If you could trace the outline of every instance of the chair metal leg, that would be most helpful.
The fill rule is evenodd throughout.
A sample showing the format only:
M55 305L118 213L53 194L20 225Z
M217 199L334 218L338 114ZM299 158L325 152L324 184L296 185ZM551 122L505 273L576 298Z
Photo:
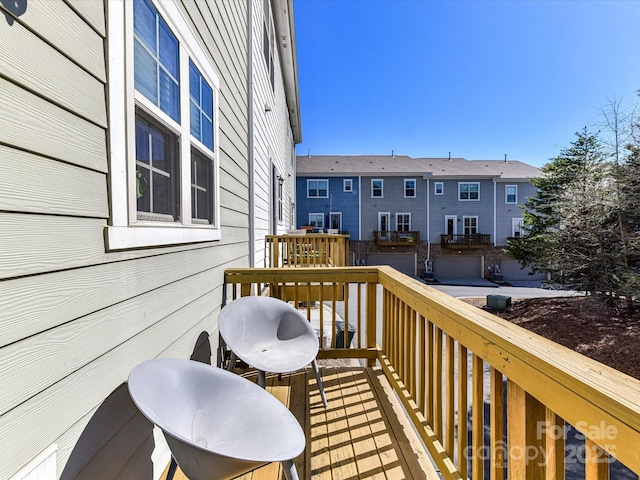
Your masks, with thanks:
M312 362L312 367L314 371L319 391L320 391L321 398L325 409L327 408L327 402L325 394L322 380L316 359L315 358Z
M264 371L259 370L258 373L258 385L264 389L266 389L266 376Z
M227 370L231 372L234 370L237 358L235 354L234 354L232 350L230 353L230 357L228 361Z
M292 460L288 460L282 462L283 467L286 480L299 480L299 479L295 465Z

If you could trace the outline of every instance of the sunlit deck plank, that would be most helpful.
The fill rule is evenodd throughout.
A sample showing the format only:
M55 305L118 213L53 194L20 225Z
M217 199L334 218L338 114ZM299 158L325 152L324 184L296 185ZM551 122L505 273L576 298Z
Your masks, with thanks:
M280 381L276 375L267 375L267 389L289 407L304 428L307 441L305 452L294 461L300 478L313 480L366 479L433 479L438 478L427 458L415 435L407 425L403 425L397 414L403 415L394 394L380 370L361 367L323 367L322 371L328 403L328 409L323 408L312 370L308 369L291 375L283 375ZM241 476L236 480L283 480L282 466L277 462ZM178 467L173 478L167 475L169 466L160 480L188 480ZM249 373L245 377L255 381L256 375Z

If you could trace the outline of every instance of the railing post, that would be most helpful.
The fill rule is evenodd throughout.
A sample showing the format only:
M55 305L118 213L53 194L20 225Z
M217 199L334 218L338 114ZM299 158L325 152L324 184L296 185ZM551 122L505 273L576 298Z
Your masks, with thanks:
M367 283L367 304L366 339L367 337L366 344L367 348L375 348L376 346L377 309L377 283ZM369 368L370 367L374 367L376 360L371 358L366 361ZM345 335L349 333L346 331Z
M508 480L538 480L546 478L546 436L545 432L546 420L546 407L514 382L507 381L507 407L508 415L507 419L508 439Z

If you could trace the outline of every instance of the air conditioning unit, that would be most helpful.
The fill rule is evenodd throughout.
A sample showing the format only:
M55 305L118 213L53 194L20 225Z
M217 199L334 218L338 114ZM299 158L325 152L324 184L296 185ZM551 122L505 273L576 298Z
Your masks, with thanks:
M486 300L486 306L491 309L499 311L504 311L511 307L511 296L497 295L493 294L491 295L487 295Z

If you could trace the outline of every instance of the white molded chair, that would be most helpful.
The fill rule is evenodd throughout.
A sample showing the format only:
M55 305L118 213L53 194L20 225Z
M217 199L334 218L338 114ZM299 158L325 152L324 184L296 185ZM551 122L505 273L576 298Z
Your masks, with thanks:
M320 373L317 365L316 358L319 348L319 342L316 332L304 315L288 303L275 298L259 296L246 296L232 301L223 308L219 316L219 326L221 337L232 352L229 366L231 370L235 363L236 357L258 370L258 384L265 388L265 372L282 373L293 372L311 364L315 374L322 401L326 409L327 403Z
M131 371L128 384L130 395L143 415L162 430L177 464L190 480L216 480L231 479L271 462L283 462L286 478L290 480L299 479L293 461L305 448L305 436L297 420L280 401L252 382L222 369L195 361L167 358L144 361Z

